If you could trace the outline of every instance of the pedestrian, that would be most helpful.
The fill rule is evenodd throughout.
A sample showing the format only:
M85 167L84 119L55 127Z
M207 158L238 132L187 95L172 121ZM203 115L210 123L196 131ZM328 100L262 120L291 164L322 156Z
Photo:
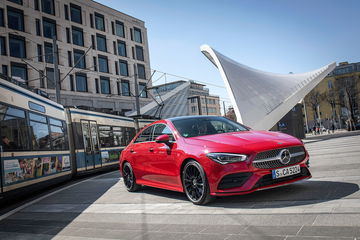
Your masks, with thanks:
M331 128L332 129L332 133L334 133L335 128L335 124L333 122Z

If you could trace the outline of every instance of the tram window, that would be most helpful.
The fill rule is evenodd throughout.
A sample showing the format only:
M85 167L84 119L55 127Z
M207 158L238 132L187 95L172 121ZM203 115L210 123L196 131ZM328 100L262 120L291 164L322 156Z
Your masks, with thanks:
M121 127L113 127L113 136L114 146L124 146L125 144L123 133L123 131L121 131Z
M41 105L31 102L28 103L30 109L44 113L45 113L45 107Z
M63 128L56 126L52 126L51 124L50 128L51 132L51 137L52 145L54 150L60 150L65 149L67 148L66 144L67 145L65 140L65 136Z
M0 127L1 139L0 144L4 151L11 151L28 150L29 148L28 138L28 134L25 116L25 112L21 110L13 108L8 107L4 105L0 104ZM12 117L9 113L14 115ZM22 116L24 117L17 117Z
M113 147L114 145L114 140L112 131L110 126L99 126L99 133L100 143L101 147Z
M46 117L44 116L32 113L29 113L30 120L36 121L44 123L47 123Z
M47 124L39 123L41 122L30 121L30 131L32 146L34 150L46 150L50 149L50 140L49 129Z
M49 121L51 125L53 125L61 127L63 126L62 122L60 120L52 119L54 118L49 118Z

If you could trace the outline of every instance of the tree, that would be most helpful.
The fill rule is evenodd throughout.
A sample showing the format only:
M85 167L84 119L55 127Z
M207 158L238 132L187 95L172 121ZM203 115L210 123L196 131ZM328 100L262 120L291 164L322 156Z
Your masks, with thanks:
M307 96L306 95L305 102L308 107L309 105L313 112L313 113L314 122L318 122L317 121L320 117L318 114L318 107L320 104L324 99L325 95L318 92L319 91L313 90L315 91L311 91Z
M227 111L225 115L225 117L234 121L235 121L237 120L234 109L232 106L230 106Z
M354 130L355 128L355 123L357 120L355 116L356 114L355 110L357 106L357 97L359 92L358 91L356 87L355 79L351 76L352 77L347 77L337 78L335 83L339 98L339 105L344 108L348 110L347 113L347 117L348 117L347 121L348 129L350 130Z

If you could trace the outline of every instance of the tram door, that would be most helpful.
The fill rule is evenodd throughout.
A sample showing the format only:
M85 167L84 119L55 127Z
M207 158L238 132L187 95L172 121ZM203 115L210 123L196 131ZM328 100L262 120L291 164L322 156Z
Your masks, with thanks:
M3 163L2 159L3 151L3 147L4 146L0 145L0 198L1 200L1 196L3 192L3 178L6 177L2 175L5 174L5 171L3 171Z
M96 121L81 120L82 129L84 142L85 164L86 170L90 170L95 168L96 167L101 167L101 161L98 165L100 156L99 141L98 136L97 125Z

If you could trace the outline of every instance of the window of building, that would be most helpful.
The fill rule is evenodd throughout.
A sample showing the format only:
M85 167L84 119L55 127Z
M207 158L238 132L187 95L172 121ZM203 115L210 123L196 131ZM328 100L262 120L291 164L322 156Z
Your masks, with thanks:
M7 105L0 104L0 122L1 136L5 136L9 139L11 144L4 146L2 142L0 143L4 152L10 151L29 150L28 132L27 123L25 116L25 112L19 109L6 106Z
M25 64L15 63L11 63L11 76L14 77L18 77L24 80L28 80L27 68Z
M86 92L88 91L87 82L87 78L85 74L82 74L78 73L75 75L76 81L76 90L79 92Z
M69 75L70 85L70 89L71 91L75 91L74 80L73 75Z
M98 50L102 51L107 52L106 36L105 38L105 36L100 34L96 34L97 44L97 50Z
M40 19L36 19L36 23L35 21L36 25L36 34L37 36L41 36L41 26Z
M141 98L146 98L148 97L146 85L145 83L139 83L139 93Z
M54 69L52 68L46 68L47 82L47 88L50 89L55 89L55 82Z
M116 34L117 36L125 38L124 24L122 22L118 21L115 22L116 28Z
M136 46L136 59L139 60L144 61L144 59L143 48L140 46Z
M45 60L46 63L53 63L53 45L50 43L45 42L44 44Z
M97 68L97 64L98 66L97 61L97 59L95 55L93 58L93 65L94 71L98 71Z
M70 3L70 11L71 21L81 24L82 24L82 20L81 7L77 5Z
M1 7L0 10L0 26L4 27L5 25L4 15L4 11Z
M64 4L64 15L66 20L69 20L69 8L67 4Z
M53 39L54 36L57 37L56 22L56 21L47 18L43 18L43 33L44 37Z
M128 65L126 61L119 60L120 75L123 76L128 76Z
M142 43L142 39L141 30L137 28L134 27L134 38L135 42Z
M73 52L74 58L74 63L76 68L80 68L84 69L86 68L85 55L84 57L85 52L80 50L74 50L74 54Z
M116 48L117 50L116 42L117 41L113 41L113 49L114 55L117 55L117 51Z
M102 77L100 77L101 89L101 93L104 94L109 94L111 93L110 86L110 79L107 77L100 76Z
M73 27L72 28L72 40L73 44L81 46L84 46L84 42L83 31L81 28Z
M23 37L9 34L9 42L10 56L15 57L22 58L26 58L26 53L25 38Z
M196 108L197 107L193 106L191 108L192 113L195 113L196 112Z
M72 52L70 51L68 51L68 66L71 67L73 66L72 59Z
M137 64L138 74L138 78L141 79L146 79L145 68L145 66L141 64Z
M331 80L328 80L328 88L331 89L333 88L333 84Z
M108 65L108 60L106 56L103 56L99 55L98 58L99 66L98 64L99 68L99 71L102 72L108 73L109 72Z
M121 80L121 95L126 96L130 96L130 84L128 80Z
M21 0L8 0L8 1L21 5L23 5L23 1Z
M90 24L91 28L94 28L94 23L93 14L90 13L89 15L90 19Z
M34 8L35 10L39 10L40 9L39 6L39 0L34 0Z
M121 82L117 81L119 82L116 82L117 86L117 91L118 95L121 95Z
M121 56L125 57L127 56L126 51L126 43L123 41L118 40L117 42L118 48L118 54Z
M67 43L71 43L70 32L70 28L66 28L66 39Z
M8 66L6 65L2 65L2 74L5 74L3 75L8 76Z
M24 15L22 10L16 9L8 6L7 8L7 12L8 20L7 18L8 23L8 27L12 29L21 31L25 31L24 26Z
M91 35L92 49L96 49L95 38L95 36L93 35Z
M115 71L116 75L119 75L118 63L119 62L115 61Z
M96 29L103 31L105 31L105 26L104 15L97 13L95 13L95 25Z
M41 0L42 2L42 11L45 13L52 14L50 15L55 15L55 13L54 0Z
M95 85L96 93L99 93L99 79L96 78L95 81Z
M40 84L40 88L45 88L45 78L44 71L40 70L39 70L39 74Z
M6 44L6 38L1 36L0 37L0 55L7 55Z
M41 44L37 44L37 54L38 62L43 62L42 46Z

